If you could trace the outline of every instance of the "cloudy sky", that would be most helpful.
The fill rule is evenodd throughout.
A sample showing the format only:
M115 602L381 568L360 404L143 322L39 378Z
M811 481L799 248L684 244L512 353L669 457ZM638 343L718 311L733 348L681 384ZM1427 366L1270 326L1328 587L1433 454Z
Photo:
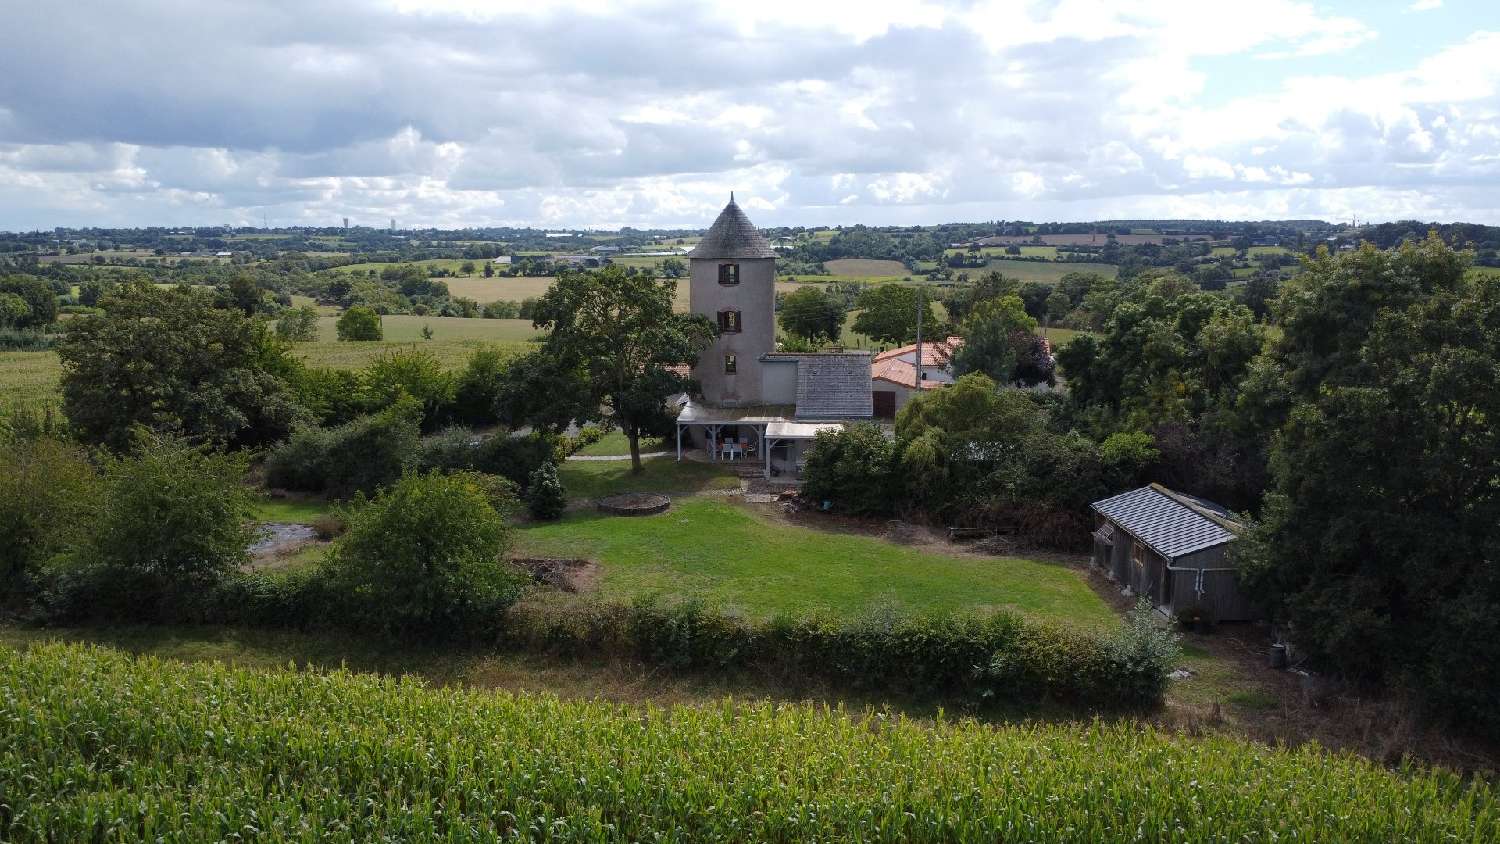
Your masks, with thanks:
M1496 0L1100 0L904 3L767 0L726 4L528 0L261 0L0 0L6 32L0 56L0 228L29 229L60 225L335 224L345 215L356 223L411 226L526 224L554 227L706 225L732 188L760 225L1183 217L1467 220L1500 224L1500 6Z

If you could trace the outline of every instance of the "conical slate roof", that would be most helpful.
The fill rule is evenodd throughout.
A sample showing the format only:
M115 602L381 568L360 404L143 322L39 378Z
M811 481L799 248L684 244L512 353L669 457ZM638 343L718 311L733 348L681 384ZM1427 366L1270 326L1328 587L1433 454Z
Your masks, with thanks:
M701 241L688 253L688 257L694 259L734 259L775 258L778 254L731 197L730 200Z

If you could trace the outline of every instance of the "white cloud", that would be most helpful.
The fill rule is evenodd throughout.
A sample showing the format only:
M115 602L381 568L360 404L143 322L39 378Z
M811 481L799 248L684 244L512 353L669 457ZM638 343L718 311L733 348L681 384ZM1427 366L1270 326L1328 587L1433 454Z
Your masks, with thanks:
M1443 6L1443 0L1416 0L1408 6L1408 11L1419 12L1434 10Z
M0 227L253 221L327 223L342 217L412 224L702 225L734 188L762 223L1208 215L1335 215L1354 201L1406 217L1428 208L1443 218L1488 219L1500 174L1500 35L1482 28L1458 44L1433 44L1409 66L1287 75L1286 69L1329 67L1328 55L1369 56L1376 33L1364 21L1297 0L1206 4L1195 0L1008 0L681 5L652 0L547 3L476 0L223 1L187 17L172 0L142 0L124 20L103 0L11 9L7 50L0 53ZM1233 97L1218 96L1227 74L1236 74Z

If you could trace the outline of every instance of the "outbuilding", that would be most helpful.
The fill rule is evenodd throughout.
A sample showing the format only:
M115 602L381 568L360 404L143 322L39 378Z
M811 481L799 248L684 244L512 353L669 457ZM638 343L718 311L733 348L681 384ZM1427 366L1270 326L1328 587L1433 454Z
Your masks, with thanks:
M1092 503L1095 519L1093 563L1130 593L1145 596L1160 611L1169 615L1195 609L1204 610L1217 621L1247 621L1261 617L1252 601L1241 591L1235 566L1228 553L1243 529L1224 508L1209 501L1172 491L1156 483Z

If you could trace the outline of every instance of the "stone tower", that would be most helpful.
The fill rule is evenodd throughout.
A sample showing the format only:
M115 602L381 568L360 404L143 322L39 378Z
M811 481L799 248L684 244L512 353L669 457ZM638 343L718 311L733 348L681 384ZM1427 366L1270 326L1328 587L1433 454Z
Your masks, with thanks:
M763 404L761 356L775 351L775 251L730 196L730 200L698 245L690 253L690 305L692 312L703 315L720 327L720 336L702 355L692 374L701 384L705 404L737 408Z

